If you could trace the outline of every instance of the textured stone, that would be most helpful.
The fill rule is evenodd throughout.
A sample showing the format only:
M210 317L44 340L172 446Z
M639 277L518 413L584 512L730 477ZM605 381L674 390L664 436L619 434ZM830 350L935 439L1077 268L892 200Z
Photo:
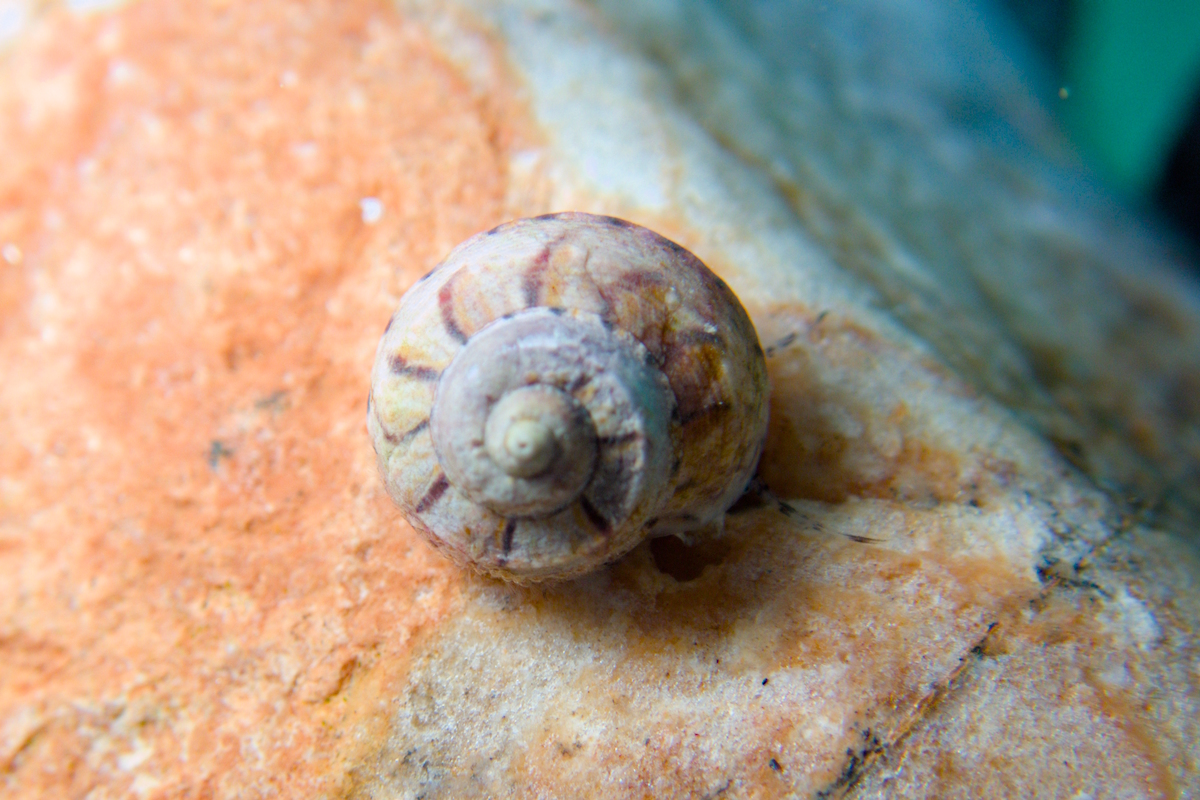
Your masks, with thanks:
M1200 301L1159 242L1082 179L1047 118L968 5L946 2L761 3L523 1L174 3L144 0L79 12L22 5L0 74L0 571L0 770L6 797L375 797L1190 796L1200 792L1196 525L1200 515ZM786 503L745 503L709 536L644 544L617 563L575 582L521 589L468 574L439 557L399 518L384 494L363 425L371 355L401 292L466 236L509 218L569 208L625 216L688 246L735 288L760 330L772 383L770 434L760 476Z

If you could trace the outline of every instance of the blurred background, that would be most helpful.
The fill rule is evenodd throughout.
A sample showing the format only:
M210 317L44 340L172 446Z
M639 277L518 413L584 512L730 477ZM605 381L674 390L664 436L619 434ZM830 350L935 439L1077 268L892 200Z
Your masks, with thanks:
M1200 250L1200 0L1001 0L1033 43L1048 75L1046 105L1056 105L1064 125L1078 147L1081 155L1107 183L1175 229L1195 256Z

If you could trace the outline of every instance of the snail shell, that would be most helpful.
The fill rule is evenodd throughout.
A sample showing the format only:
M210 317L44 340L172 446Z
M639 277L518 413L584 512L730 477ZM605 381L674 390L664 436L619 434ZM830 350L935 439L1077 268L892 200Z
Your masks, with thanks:
M767 381L764 357L753 324L731 290L689 251L649 230L612 217L565 213L510 222L466 241L404 295L378 347L366 420L388 492L414 527L454 560L502 578L522 582L575 576L618 557L649 535L674 533L702 526L720 517L745 489L761 454L767 423Z

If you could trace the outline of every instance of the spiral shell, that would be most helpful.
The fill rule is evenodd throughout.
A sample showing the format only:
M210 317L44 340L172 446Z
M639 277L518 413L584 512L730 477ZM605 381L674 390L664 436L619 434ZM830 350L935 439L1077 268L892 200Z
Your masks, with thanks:
M466 241L404 295L378 347L366 420L388 491L413 526L454 560L501 578L522 582L572 577L618 557L647 536L698 528L720 517L744 490L761 455L767 420L765 361L752 322L728 286L687 250L647 229L611 217L566 212L508 223Z

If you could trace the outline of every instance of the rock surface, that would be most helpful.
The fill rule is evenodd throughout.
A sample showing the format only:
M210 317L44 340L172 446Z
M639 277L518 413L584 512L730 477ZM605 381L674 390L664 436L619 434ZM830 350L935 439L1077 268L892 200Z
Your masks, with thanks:
M965 5L946 2L762 3L520 1L139 2L89 8L0 5L0 152L0 571L0 780L10 797L639 797L930 796L1185 797L1200 794L1200 591L1196 536L1200 505L1200 292L1171 269L1169 253L1079 176L1043 112ZM475 577L439 558L401 520L384 495L362 423L374 346L401 293L461 239L509 218L568 208L625 216L689 246L739 292L770 355L772 432L760 472L788 511L767 503L728 516L723 536L650 542L601 572L570 583L527 589Z

